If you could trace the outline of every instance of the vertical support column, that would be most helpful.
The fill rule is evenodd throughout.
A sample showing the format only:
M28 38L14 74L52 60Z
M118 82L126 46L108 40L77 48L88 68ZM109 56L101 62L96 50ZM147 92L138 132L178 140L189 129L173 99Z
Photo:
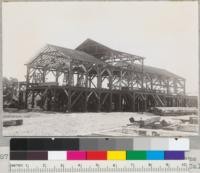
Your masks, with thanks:
M153 91L153 78L154 77L150 76L150 81L151 87L151 91Z
M113 107L112 102L112 94L113 96L112 91L110 91L109 102L109 106L110 104L109 108L109 112L112 112L112 105Z
M100 89L102 85L101 71L100 67L98 65L97 70L97 88Z
M77 87L81 86L80 74L78 73L77 73L76 86L79 86Z
M170 90L169 81L169 77L167 80L167 94L170 94Z
M88 87L91 88L91 75L88 75L89 80L88 81Z
M45 83L46 74L46 70L44 69L43 68L42 78L42 82Z
M119 110L121 113L122 109L122 95L120 90L119 95Z
M187 99L185 94L183 98L184 100L184 104L183 102L184 105L182 106L187 107Z
M88 93L89 92L85 91L84 96L84 112L87 112L87 97Z
M32 101L31 105L32 103L32 108L34 108L35 104L35 93L36 92L32 91Z
M60 74L60 72L58 71L56 71L56 82L58 85L58 81Z
M88 88L88 69L85 74L85 87Z
M109 108L109 112L112 112L112 108L113 106L112 101L113 93L112 95L113 83L113 70L111 69L110 73L111 71L111 73L109 77L109 84L110 94L109 101L110 107Z
M131 88L130 84L131 78L131 72L129 70L127 73L127 83L129 91Z
M174 78L173 82L174 88L174 94L177 94L177 82Z
M113 71L111 69L111 74L109 76L109 89L112 90L113 88Z
M100 66L98 66L97 69L97 89L98 99L97 97L98 101L97 110L99 113L101 110L101 101L100 103L101 99L101 91L100 90L102 85L101 70Z
M20 107L20 109L22 105L24 98L23 100L23 95L21 90L21 86L22 87L20 83L18 81L18 90L19 94L18 95L18 99Z
M101 99L101 93L102 92L98 91L98 96L97 100L98 98L97 108L97 112L100 112L101 110L101 101L100 103Z
M183 93L185 96L186 92L186 83L184 78L183 80Z
M142 82L141 86L142 84L141 88L144 89L144 66L143 68L144 64L144 60L142 58Z
M135 112L135 92L133 92L132 95L132 112Z
M144 98L144 112L146 112L147 108L147 95L145 93Z
M72 67L72 62L70 62L70 66L68 72L68 85L70 86L74 85L72 83L73 74Z
M131 84L131 89L133 92L133 83L134 77L133 79L134 74L133 76L133 71L131 71L131 82L130 80Z
M122 87L122 70L120 70L120 75L119 88L121 91Z
M68 97L67 110L69 112L71 112L71 88L69 87L68 93Z
M28 66L27 65L27 69L26 80L26 87L25 100L25 107L27 110L28 106L28 102L29 88L29 84L30 80L29 82L30 78L29 80L30 71L30 67Z

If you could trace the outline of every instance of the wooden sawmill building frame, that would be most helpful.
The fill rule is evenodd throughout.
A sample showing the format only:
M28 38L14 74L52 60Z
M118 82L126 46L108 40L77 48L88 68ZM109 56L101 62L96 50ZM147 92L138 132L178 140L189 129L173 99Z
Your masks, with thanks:
M33 108L39 105L42 109L50 111L71 112L85 112L90 111L95 112L106 111L104 112L119 111L126 111L130 112L141 111L146 111L151 108L156 106L171 107L182 107L191 106L191 98L185 94L185 79L175 74L163 69L148 66L144 65L144 58L142 57L122 52L109 48L97 42L90 39L88 39L75 49L75 50L48 44L29 62L26 64L27 68L26 81L20 83L19 92L19 96L20 104L27 108ZM48 78L52 78L52 80L48 82Z

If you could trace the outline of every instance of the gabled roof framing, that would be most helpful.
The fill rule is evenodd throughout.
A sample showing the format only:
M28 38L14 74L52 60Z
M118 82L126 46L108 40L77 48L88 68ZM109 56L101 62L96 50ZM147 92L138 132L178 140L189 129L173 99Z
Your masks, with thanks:
M142 64L138 64L134 62L137 61L143 61L144 58L138 56L132 55L111 49L103 45L92 40L88 39L79 46L75 50L57 46L48 44L33 58L26 65L33 68L38 68L55 70L59 69L60 70L66 70L69 68L71 60L72 61L77 61L77 65L79 63L94 65L99 65L108 66L109 68L113 68L113 70L121 70L119 69L124 68L127 70L133 70L139 72L137 73L142 73ZM177 78L182 80L185 79L177 75L166 70L149 66L144 65L143 68L143 72L145 73L154 74L160 76L171 78ZM89 44L93 44L96 46L92 48L97 51L96 52L90 52L91 50L90 45L88 51L84 52L88 46L88 42ZM98 52L102 52L99 50L103 50L102 55L106 55L104 57L100 57L100 54L95 54ZM108 55L113 56L111 57L113 58L109 59ZM100 48L96 47L100 44ZM91 53L91 55L87 54ZM93 56L95 55L96 57Z

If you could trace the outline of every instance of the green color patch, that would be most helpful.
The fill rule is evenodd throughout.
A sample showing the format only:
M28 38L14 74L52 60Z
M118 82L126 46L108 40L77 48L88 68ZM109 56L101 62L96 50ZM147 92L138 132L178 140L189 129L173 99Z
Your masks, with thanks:
M146 160L147 158L147 156L146 151L127 151L126 154L126 160Z

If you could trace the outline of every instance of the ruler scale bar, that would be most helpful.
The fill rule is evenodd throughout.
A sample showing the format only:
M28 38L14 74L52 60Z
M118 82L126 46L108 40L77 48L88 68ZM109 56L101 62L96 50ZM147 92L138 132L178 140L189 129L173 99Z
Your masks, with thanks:
M189 173L189 164L188 160L183 160L185 161L93 161L89 162L81 161L11 161L10 164L10 172L13 173L68 173L87 173L85 172L94 173L120 173L124 172L129 173L135 172L133 173Z

